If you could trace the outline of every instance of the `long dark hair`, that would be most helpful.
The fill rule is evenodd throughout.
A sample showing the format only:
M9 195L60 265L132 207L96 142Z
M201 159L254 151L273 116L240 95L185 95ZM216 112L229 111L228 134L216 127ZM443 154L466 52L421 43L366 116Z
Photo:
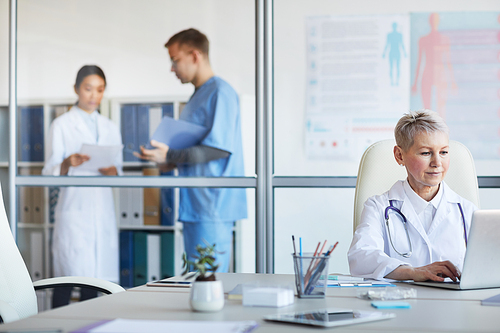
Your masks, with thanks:
M106 78L104 73L101 68L95 65L85 65L78 71L75 84L75 88L78 89L85 78L86 77L92 75L97 75L103 79L106 87Z

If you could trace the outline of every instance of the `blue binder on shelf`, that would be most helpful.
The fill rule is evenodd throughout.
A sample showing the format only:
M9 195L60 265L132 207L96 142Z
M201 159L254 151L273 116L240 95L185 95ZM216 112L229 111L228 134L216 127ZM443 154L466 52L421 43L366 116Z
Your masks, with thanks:
M4 143L0 147L0 162L8 162L9 160L9 149L8 145L9 139L9 113L7 108L0 108L0 142Z
M174 219L175 217L174 207L175 193L173 188L162 188L160 195L161 211L161 215L160 224L164 226L173 226L175 223ZM172 171L168 172L162 172L161 175L164 176L172 176L174 175Z
M134 231L121 231L120 234L120 282L121 286L125 288L129 288L134 287L133 271L134 247Z
M174 258L175 252L175 236L174 231L166 231L161 233L161 252L160 256L161 264L161 279L169 278L175 275L175 262Z
M124 145L123 152L123 161L138 161L138 158L133 155L133 152L139 150L137 138L137 109L136 105L124 105L121 109L121 128L122 140Z
M175 223L174 219L175 215L174 209L175 205L175 193L173 188L161 188L161 217L160 224L166 226L173 226ZM174 107L172 103L162 105L162 117L168 117L173 118L174 114ZM161 175L164 176L172 176L175 174L171 171L169 172L162 172Z
M123 159L128 162L133 161L141 161L133 155L134 151L139 152L141 145L151 148L149 145L150 137L150 110L152 105L146 104L142 105L130 104L126 104L121 107L121 133L124 146L123 153ZM174 109L172 103L169 103L161 105L163 116L173 117Z
M20 126L19 130L20 134L20 161L33 162L44 162L44 123L43 116L44 118L43 106L37 106L35 107L21 107L20 114Z
M134 286L142 285L147 283L147 258L148 254L147 247L147 232L141 231L134 231L134 240L133 244L134 248L133 250L134 254L133 283Z
M165 117L167 116L173 118L174 116L174 105L171 103L167 103L169 104L163 104L162 107L162 116Z
M150 105L138 105L137 108L137 149L138 151L140 146L146 146L149 142L149 115Z

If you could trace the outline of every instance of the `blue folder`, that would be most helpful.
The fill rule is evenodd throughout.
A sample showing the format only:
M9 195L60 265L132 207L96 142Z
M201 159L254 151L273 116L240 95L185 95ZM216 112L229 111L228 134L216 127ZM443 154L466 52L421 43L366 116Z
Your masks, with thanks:
M162 121L151 138L151 140L155 140L166 144L173 149L183 149L199 144L208 132L208 128L189 122L181 120L175 120L169 117L163 117ZM148 144L148 149L153 148Z

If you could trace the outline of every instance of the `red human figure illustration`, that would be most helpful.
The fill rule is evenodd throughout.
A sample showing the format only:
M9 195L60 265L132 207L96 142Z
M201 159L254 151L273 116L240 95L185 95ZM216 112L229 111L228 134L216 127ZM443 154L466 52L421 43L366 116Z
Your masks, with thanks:
M412 86L412 93L416 94L418 89L417 87L422 59L425 55L425 63L421 80L421 94L424 108L431 109L432 86L436 87L436 110L445 120L446 112L446 105L448 89L448 80L446 74L447 69L450 83L453 90L457 89L450 60L450 43L449 38L438 31L439 17L438 13L432 13L429 18L429 22L431 27L431 32L427 35L420 38L418 45L418 59L416 69L414 82Z

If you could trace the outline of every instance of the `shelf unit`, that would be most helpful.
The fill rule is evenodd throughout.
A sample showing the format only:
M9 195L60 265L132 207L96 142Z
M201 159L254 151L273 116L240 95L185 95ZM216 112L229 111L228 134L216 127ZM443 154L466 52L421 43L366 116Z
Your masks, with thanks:
M122 140L127 150L127 139L124 132L122 117L124 113L124 108L135 108L137 113L145 111L149 112L149 132L145 136L148 141L163 116L171 116L175 119L178 119L180 112L188 99L188 96L173 96L167 99L163 98L132 98L110 99L110 118L122 129ZM167 233L171 232L174 240L173 253L174 274L180 274L182 266L181 257L183 250L182 223L177 222L177 216L179 197L179 192L178 188L160 190L160 206L165 209L162 205L164 193L169 192L174 204L169 207L172 213L172 225L134 225L120 224L120 233L128 231L135 231L140 232L145 231L151 234L158 233ZM138 176L143 176L140 172L147 168L154 168L155 164L150 162L140 161L133 161L127 160L127 156L124 150L124 159L123 170L125 175ZM145 218L147 214L146 207L144 203L142 214ZM119 218L124 213L120 211L116 214ZM160 223L163 218L160 210L159 215ZM138 150L139 142L136 146L134 150ZM172 175L176 175L176 170ZM117 191L122 191L125 189L120 189ZM115 207L120 207L119 203ZM166 114L166 109L169 109ZM166 260L161 259L162 262Z
M51 246L53 227L51 216L50 188L33 186L19 187L16 195L17 205L17 243L33 280L52 277L52 265ZM37 99L35 100L19 100L17 116L17 143L16 147L18 158L17 167L19 176L41 175L41 171L44 165L45 147L52 121L59 115L67 111L75 103L75 99L57 99L45 100ZM43 146L42 161L22 161L21 147L22 123L19 118L22 108L43 108ZM104 101L102 109L109 109L106 105L110 102ZM38 261L43 258L42 264ZM40 214L34 214L38 210Z
M58 187L57 180L52 185L50 180L41 187L37 187L36 183L30 182L29 176L34 173L39 174L45 163L41 161L32 162L26 161L18 161L18 175L28 177L18 189L17 202L17 231L17 240L22 255L34 280L52 276L51 252L50 248L53 226L51 222L51 209L54 205L50 203L50 186ZM147 104L153 107L168 104L173 104L173 115L176 119L188 96L175 96L175 97L110 99L103 100L100 108L101 114L109 118L120 127L121 117L121 109L124 105L137 104ZM173 233L175 241L173 254L175 274L180 273L181 267L180 257L183 250L182 237L182 224L175 222L172 226L152 225L118 225L120 231L145 231L149 233ZM18 110L23 107L43 107L43 125L44 141L47 141L51 123L60 112L68 109L74 104L74 99L56 99L52 100L40 100L18 101ZM25 221L25 217L20 210L21 206L20 194L26 189L30 190L42 190L43 216L40 222ZM0 151L0 179L4 196L4 204L9 208L8 170L9 166L8 157L8 147L6 143ZM0 134L0 140L8 140L8 106L0 106ZM154 163L135 161L133 162L124 162L123 168L125 173L137 174L141 169L153 167ZM126 185L128 177L123 177L113 189L115 197L115 207L118 218L119 210L119 192L121 188L141 188L140 185ZM33 251L32 246L40 246L40 238L42 243L40 251ZM175 202L178 203L178 189L175 189ZM43 264L34 263L43 257ZM177 205L171 210L177 213ZM18 141L21 132L18 127ZM178 220L175 215L174 221Z

